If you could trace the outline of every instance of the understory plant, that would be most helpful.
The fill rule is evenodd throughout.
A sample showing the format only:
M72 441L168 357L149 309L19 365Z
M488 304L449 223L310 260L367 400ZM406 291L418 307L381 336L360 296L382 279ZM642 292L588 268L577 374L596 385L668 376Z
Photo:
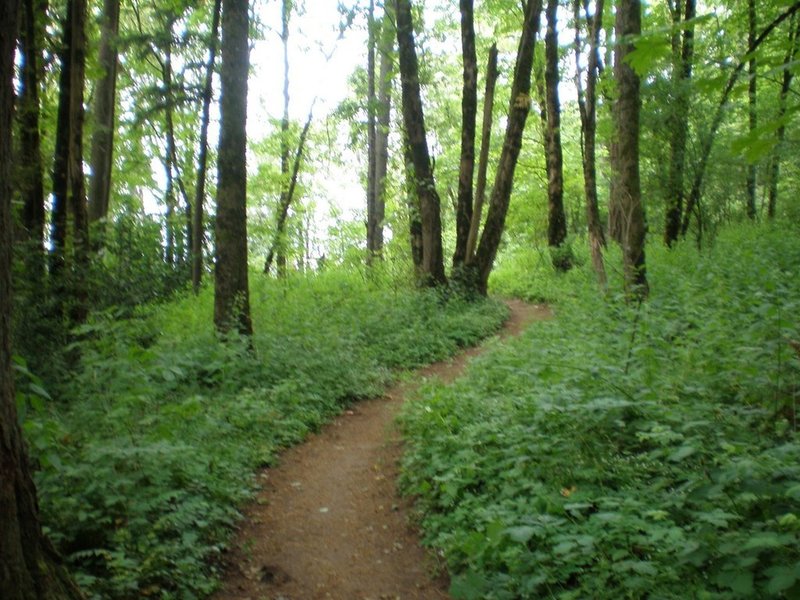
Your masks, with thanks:
M404 493L415 496L426 542L444 556L452 575L452 596L460 599L581 598L800 598L800 443L796 411L800 395L800 358L791 345L800 338L797 316L800 305L800 244L797 231L787 226L735 228L722 234L712 249L700 253L686 244L671 251L651 248L647 257L653 296L642 305L627 305L622 297L600 295L588 270L572 275L572 293L560 281L555 320L532 325L523 336L473 361L467 376L450 386L431 384L405 409L402 421L408 441L402 477Z
M440 359L492 333L506 317L507 308L499 302L468 303L444 299L434 292L414 291L385 278L333 271L314 276L295 276L282 281L253 276L251 300L256 335L251 343L236 338L219 339L212 326L213 289L203 289L198 297L189 294L159 305L121 312L112 308L96 314L76 332L69 351L74 368L65 376L54 381L31 373L23 360L18 363L19 403L36 468L36 479L45 529L90 598L100 600L155 598L183 600L205 597L215 586L226 543L240 515L238 510L254 490L255 469L273 463L280 448L296 443L355 400L378 395L396 371Z

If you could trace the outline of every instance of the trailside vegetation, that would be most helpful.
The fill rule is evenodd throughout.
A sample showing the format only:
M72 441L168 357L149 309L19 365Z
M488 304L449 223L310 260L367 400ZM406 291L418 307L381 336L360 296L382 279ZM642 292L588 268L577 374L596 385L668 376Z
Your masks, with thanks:
M290 276L283 282L256 278L250 285L255 333L251 342L244 336L220 340L213 329L213 288L204 287L198 297L189 291L169 303L141 308L130 318L121 318L115 309L95 313L75 332L79 339L72 348L81 358L68 378L44 382L17 362L18 403L25 435L30 444L45 531L64 557L87 597L108 600L137 597L200 598L214 589L227 538L240 516L238 509L255 488L255 469L271 464L280 449L297 442L357 399L376 396L398 371L446 357L494 331L506 317L507 308L499 302L476 303L446 302L435 292L417 292L382 278L369 282L357 273L334 271L313 277Z
M556 277L549 288L534 288L552 269L545 255L529 256L522 269L528 278L516 278L517 261L508 260L499 267L493 289L555 299L556 320L535 324L522 336L475 360L468 375L452 385L430 384L404 412L403 423L408 442L403 478L404 493L416 496L426 543L443 554L452 575L452 596L458 599L569 598L792 598L800 596L800 441L797 434L797 404L800 399L800 357L796 350L800 252L797 227L742 226L722 233L713 249L700 253L684 245L671 251L653 247L649 274L655 283L649 302L634 306L620 298L599 298L589 268Z

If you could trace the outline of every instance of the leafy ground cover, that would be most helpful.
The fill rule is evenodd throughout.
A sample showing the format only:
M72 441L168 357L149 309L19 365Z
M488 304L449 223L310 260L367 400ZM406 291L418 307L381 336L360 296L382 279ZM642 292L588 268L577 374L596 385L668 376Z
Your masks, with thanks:
M44 385L20 363L19 397L26 433L39 468L36 476L46 531L69 562L90 597L104 600L141 597L187 599L203 597L214 588L218 558L239 515L237 508L253 492L253 470L272 461L280 448L297 442L355 399L377 395L395 371L443 358L493 332L506 317L507 307L497 302L468 304L392 285L392 281L368 281L357 274L331 273L280 282L254 277L251 301L256 332L253 353L240 339L221 344L212 329L212 290L138 311L133 318L121 318L113 309L97 315L79 333L82 340L68 351L81 356L78 367L61 383Z
M426 542L444 555L452 574L452 596L462 599L566 598L800 598L800 449L796 410L800 394L800 360L788 341L800 339L800 246L797 229L741 228L723 233L712 249L699 253L687 244L669 253L653 247L647 257L653 297L641 307L627 306L620 298L600 298L588 267L560 278L519 268L518 263L543 264L534 253L505 263L494 282L497 289L554 299L557 319L532 326L524 336L476 360L467 376L450 386L430 385L404 410L403 425L409 441L402 482L406 493L416 496Z

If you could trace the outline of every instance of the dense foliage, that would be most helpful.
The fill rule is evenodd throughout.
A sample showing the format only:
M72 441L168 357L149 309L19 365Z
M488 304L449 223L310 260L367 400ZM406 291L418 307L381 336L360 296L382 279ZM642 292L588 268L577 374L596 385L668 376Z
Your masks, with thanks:
M443 553L452 572L452 595L460 599L567 598L795 598L800 594L800 454L796 410L800 392L800 358L788 342L800 338L796 317L800 295L798 230L794 227L745 227L724 233L712 249L701 253L685 245L671 252L651 248L652 299L638 307L598 295L587 273L574 272L543 288L533 276L514 278L515 261L506 261L494 283L501 289L528 287L530 296L554 296L557 319L532 326L524 336L473 362L469 375L451 386L431 384L405 412L403 423L410 442L402 479L406 493L417 496L426 542Z
M212 590L225 541L239 516L237 509L253 490L255 467L271 464L280 448L298 441L353 400L378 394L395 371L440 359L492 332L506 316L506 307L496 302L468 304L394 285L374 272L370 281L356 273L328 272L312 278L295 277L282 282L255 277L251 292L256 333L253 353L245 340L219 341L211 323L212 290L139 311L131 318L121 318L115 309L97 313L77 333L81 340L66 350L81 357L71 376L47 390L21 363L18 402L38 470L36 477L46 531L70 562L77 580L92 598L198 598Z

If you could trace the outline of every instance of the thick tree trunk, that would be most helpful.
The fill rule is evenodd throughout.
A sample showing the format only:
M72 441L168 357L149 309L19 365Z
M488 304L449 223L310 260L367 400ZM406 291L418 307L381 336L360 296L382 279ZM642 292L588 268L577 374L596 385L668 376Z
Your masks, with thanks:
M422 236L422 228L420 204L420 200L416 190L416 180L414 173L413 157L411 151L410 146L404 136L403 145L405 173L405 191L406 195L409 221L409 237L412 261L414 268L414 273L418 282L422 279L423 245Z
M477 293L487 294L488 280L501 240L511 195L515 170L522 143L522 136L530 107L531 75L535 42L541 10L541 0L529 0L525 5L521 37L518 49L512 85L506 131L484 228L469 275L469 284L474 286Z
M206 76L202 99L202 111L194 207L192 222L192 243L191 247L192 265L192 283L195 293L199 293L203 272L203 250L205 234L204 223L204 209L208 152L208 133L210 118L210 108L213 95L213 78L215 66L218 42L221 7L221 0L215 0L210 39L209 44L209 56L206 68Z
M724 90L720 101L715 112L708 132L702 142L695 174L686 207L681 228L681 234L686 235L690 224L691 216L700 201L704 179L705 170L709 160L717 132L722 122L730 95L744 68L747 63L742 59L731 74ZM759 48L763 42L780 24L800 11L800 2L796 2L773 20L749 46L745 55L749 55Z
M580 37L580 0L574 0L574 17L576 29L575 47L576 69L576 86L578 93L578 102L581 121L582 147L582 164L584 176L584 187L589 244L592 263L602 290L607 289L607 279L602 252L606 245L604 233L600 219L598 203L596 165L596 88L599 66L599 34L602 24L604 5L603 0L597 0L593 17L586 16L589 33L589 46L586 83L586 89L584 93L581 77L580 57L582 52Z
M220 136L218 154L218 173L216 235L215 296L214 321L218 331L225 332L235 328L242 335L253 335L249 303L246 209L246 131L249 54L248 38L249 30L249 0L222 0L222 53L220 117Z
M613 174L616 179L616 197L612 199L618 207L622 227L621 231L625 285L627 294L631 299L644 300L648 294L645 257L645 222L641 196L639 169L639 120L640 104L639 77L625 59L634 49L633 43L627 38L641 34L641 9L639 0L621 0L617 7L616 20L616 37L619 42L616 48L614 69L618 92L614 113L616 138L618 142L617 153L617 172Z
M793 78L793 71L790 65L796 58L798 50L798 36L800 36L800 20L790 26L789 37L789 49L785 57L782 82L779 98L778 120L781 124L776 131L776 143L770 166L770 183L768 195L768 216L771 220L775 217L778 194L778 185L780 174L780 167L781 155L784 147L786 126L783 122L786 113L788 96Z
M102 73L95 92L94 115L94 131L92 139L90 160L92 176L90 181L89 198L89 218L91 223L98 223L108 216L112 172L115 124L116 87L118 59L117 37L119 28L120 0L104 0L101 24L101 36L98 60ZM102 243L101 235L97 242Z
M43 275L43 267L45 213L43 176L43 164L41 152L40 119L40 74L42 73L40 44L43 39L43 26L39 23L43 8L39 0L24 0L23 5L19 43L22 66L20 92L18 100L18 116L20 127L20 155L17 161L17 170L19 178L19 189L23 204L22 223L25 240L31 245L25 252L32 259L29 265L34 271L31 276L39 278Z
M415 186L420 200L420 214L422 226L423 256L421 269L423 285L440 285L446 283L443 260L440 200L436 189L426 136L418 70L418 61L415 47L410 0L396 0L396 12L397 30L404 124L414 169Z
M557 270L566 271L571 267L571 260L567 253L560 250L566 238L567 230L563 201L563 156L560 127L561 119L558 86L559 82L557 18L558 0L548 0L546 11L547 27L545 38L545 82L547 145L546 155L548 179L548 244L553 252L553 265Z
M490 49L487 66L484 101L481 144L479 158L474 209L472 214L466 250L466 263L471 264L474 259L475 252L485 199L485 194L493 117L493 113L495 89L498 72L498 54L496 44L493 44Z
M695 16L695 0L686 0L685 8L682 15L681 2L676 2L673 12L673 26L681 26L683 33L676 33L673 68L673 84L676 96L670 117L670 161L666 195L667 201L665 220L664 243L670 248L677 240L679 235L684 201L684 181L686 150L688 135L688 116L690 105L690 83L692 75L694 50L694 26L692 22Z
M473 184L475 165L475 146L477 99L477 80L478 72L475 39L473 0L460 0L462 55L463 65L461 145L457 205L456 210L456 243L453 258L453 269L461 268L467 259L467 247L473 211Z
M12 305L12 293L11 136L14 101L13 81L14 71L14 56L19 10L19 0L6 0L0 4L0 22L4 25L0 30L0 596L5 600L68 600L82 598L81 594L70 580L58 557L41 530L35 487L31 475L17 415L12 365L11 325Z
M748 106L749 128L751 134L757 129L757 64L755 55L751 54L748 61ZM746 182L747 192L746 212L749 219L755 220L757 215L756 201L757 187L757 167L755 163L748 165ZM757 22L755 0L748 0L748 47L753 47L755 43Z

